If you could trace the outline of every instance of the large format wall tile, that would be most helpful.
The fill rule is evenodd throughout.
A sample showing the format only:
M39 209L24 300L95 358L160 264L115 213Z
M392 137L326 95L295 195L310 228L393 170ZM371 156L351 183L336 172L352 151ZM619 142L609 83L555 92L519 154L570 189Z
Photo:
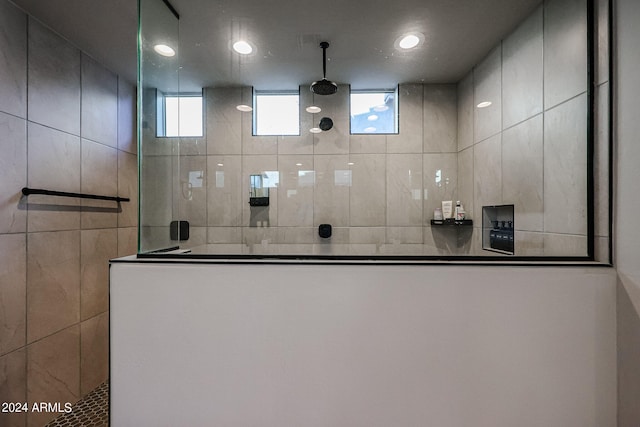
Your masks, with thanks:
M474 70L473 76L474 84L474 142L480 142L498 133L502 130L501 123L502 113L501 90L502 73L501 72L501 45L497 45L488 55ZM477 105L483 102L488 102L492 103L488 107L478 108Z
M260 225L258 226L254 226L242 227L242 243L248 247L250 254L268 254L277 253L277 227L272 227Z
M544 233L544 256L587 256L587 236L582 235L558 234Z
M118 123L118 149L133 154L137 154L136 110L137 94L135 86L127 82L119 76L118 81L118 115L117 119Z
M153 226L168 227L173 215L172 211L173 185L172 179L173 173L173 165L171 156L143 156L140 174L141 174L140 189L142 207L139 221L141 226Z
M118 227L129 227L136 226L138 221L138 176L137 159L136 155L123 151L118 151L118 196L130 199L130 202L121 202L121 211L118 215Z
M424 172L424 210L425 224L430 224L429 220L433 219L435 209L442 206L442 201L456 201L457 187L457 155L454 153L444 153L440 154L423 154Z
M0 357L0 402L27 402L26 379L26 350L24 348ZM26 413L18 413L4 412L0 411L0 424L4 427L24 427L26 422Z
M595 236L609 236L609 179L609 113L608 107L609 99L609 82L596 87L596 130L595 134L594 165L595 219Z
M457 89L457 135L458 151L461 151L470 146L475 142L474 135L474 116L475 112L474 97L474 93L473 72L471 72L458 82Z
M85 54L82 54L81 59L81 134L82 138L89 139L113 147L118 147L118 77L109 71Z
M49 402L74 403L80 398L80 377L79 373L80 359L80 325L75 325L30 345L27 352L27 402ZM53 412L29 412L27 426L39 427L61 414Z
M0 235L0 292L0 355L16 349L25 345L26 329L25 319L26 309L26 234L18 234Z
M178 151L176 145L177 138L163 137L158 137L156 129L157 121L157 91L153 88L143 88L140 116L141 124L140 146L137 148L141 155L170 155Z
M252 135L252 127L253 117L251 112L243 112L241 120L242 124L242 154L247 155L262 155L277 154L280 146L278 142L279 136L260 136ZM288 144L289 140L285 138L300 138L295 136L288 136L286 137L282 137L284 140L283 147L298 147L297 141L291 141L291 144ZM310 137L307 145L306 143L306 149L309 153L313 151L312 140Z
M475 178L474 197L474 215L477 221L481 221L482 207L490 205L498 205L502 203L502 187L501 150L501 135L497 135L474 146L474 174Z
M90 230L81 230L81 248L80 252L81 278L81 288L80 292L81 300L81 321L109 310L109 260L118 256L118 234L117 229Z
M515 231L514 244L515 255L520 256L541 256L545 255L544 250L544 233L535 232Z
M503 202L507 204L514 204L515 226L516 230L543 231L543 216L544 211L543 198L543 122L541 114L503 132L502 141Z
M610 256L610 252L609 248L610 244L610 237L605 237L595 236L594 241L594 260L597 262L612 264L612 260Z
M244 202L248 203L248 197L249 189L242 186L242 169L241 156L208 156L207 163L207 226L213 226L236 227L242 225L242 206Z
M194 156L199 155L203 156L206 155L207 146L206 137L183 137L179 139L178 152L180 156Z
M340 85L337 93L330 96L313 95L313 104L323 109L320 113L312 115L312 118L314 127L318 127L321 118L326 117L331 118L334 124L331 130L323 132L317 134L313 134L314 146L314 154L345 154L349 152L350 123L349 118L349 85ZM301 132L309 133L309 128L305 129L301 129ZM309 114L304 111L304 117Z
M278 188L278 226L293 227L308 227L313 225L313 207L315 179L315 174L313 162L313 156L307 155L280 155L278 158L278 168L280 175L280 180ZM289 240L284 243L294 243Z
M80 318L80 231L61 231L60 232L28 233L28 243L27 266L28 271L27 290L27 342L30 343L78 322Z
M585 91L587 87L587 33L586 0L546 0L544 14L544 106L546 110Z
M199 226L191 226L189 233L189 239L180 246L189 245L190 248L202 247L207 244L207 231L208 233L207 227Z
M586 171L587 149L586 120L587 96L584 94L544 113L544 229L548 232L565 233L579 235L586 235L587 229L586 211L587 205Z
M199 226L206 227L207 223L207 185L208 181L207 168L207 156L180 156L180 165L178 173L180 178L178 194L176 198L178 208L175 210L180 220L184 220L189 221L191 226Z
M33 123L28 123L28 187L68 192L80 192L81 188L80 169L80 138L72 135ZM80 228L79 200L38 195L29 197L28 230L31 232L76 229Z
M21 196L21 189L27 185L27 148L26 121L0 112L0 150L1 154L0 159L0 204L0 233L26 232L26 211L19 207Z
M353 177L348 155L319 155L314 157L314 166L316 173L316 186L314 190L314 227L324 223L331 224L335 227L345 227L349 225L349 207L350 193Z
M82 139L81 182L81 189L82 193L110 196L117 196L118 187L117 183L118 173L117 149L106 146L86 139ZM110 201L82 200L82 207L81 224L83 229L94 228L108 228L117 226L117 202Z
M288 154L313 154L315 141L314 136L307 128L301 128L301 135L297 136L293 135L286 135L274 137L252 137L259 142L264 138L277 138L277 151L279 155ZM304 114L310 114L305 112L304 112Z
M609 22L609 2L613 0L596 0L597 18L597 24L598 44L597 53L598 57L597 62L597 81L599 85L609 80Z
M502 89L503 111L503 129L508 128L541 112L543 107L543 39L542 33L543 17L543 9L540 5L503 43Z
M242 123L243 113L237 110L236 106L240 104L242 100L242 88L207 88L204 92L205 99L206 123L207 149L207 154L225 155L234 154L241 154L242 146Z
M376 226L386 226L386 200L387 196L386 187L386 164L385 155L379 154L354 154L350 156L352 176L351 175L352 183L349 200L350 208L350 227Z
M256 156L243 156L241 160L242 164L241 186L240 189L240 204L242 207L242 220L241 225L253 227L257 226L268 227L274 227L278 224L277 220L278 208L278 183L262 183L269 188L269 206L265 207L250 207L249 202L250 175L271 175L272 177L278 175L277 155L258 155Z
M8 113L26 119L27 77L27 16L10 2L4 1L0 3L0 52L3 52L0 56L0 111Z
M387 195L386 200L387 226L410 226L421 227L423 223L423 162L421 156L409 154L387 154L386 187Z
M393 244L423 244L423 232L425 227L420 226L416 227L409 226L405 227L386 227L386 242Z
M80 387L81 395L85 395L94 389L108 378L109 372L109 314L106 312L81 323L80 328L80 352L81 354L80 367L81 376L80 381Z
M208 227L207 232L207 243L215 245L216 244L238 244L242 242L242 229L239 227Z
M386 237L386 227L351 227L349 230L349 243L356 245L367 244L372 244L380 246L385 243Z
M387 135L387 153L422 153L423 147L423 109L424 89L422 84L403 84L398 87L399 105L399 133L396 135Z
M81 96L80 79L80 52L75 48L34 19L29 18L28 78L28 120L35 122L80 136L80 100Z
M386 145L387 135L383 134L373 134L369 135L353 134L349 136L349 152L353 154L382 154L386 153Z
M425 227L424 232L424 255L430 256L441 255L460 255L469 254L471 245L471 227L459 230L441 227Z
M456 200L460 200L464 208L466 218L471 219L477 219L474 210L474 156L473 147L470 147L458 153L457 178L457 195Z
M129 227L125 228L117 228L118 236L118 244L117 242L118 251L117 256L120 257L136 254L137 253L138 235L138 231L137 227Z
M449 152L457 152L457 100L456 85L450 84L442 84L438 85L424 85L423 120L423 153Z

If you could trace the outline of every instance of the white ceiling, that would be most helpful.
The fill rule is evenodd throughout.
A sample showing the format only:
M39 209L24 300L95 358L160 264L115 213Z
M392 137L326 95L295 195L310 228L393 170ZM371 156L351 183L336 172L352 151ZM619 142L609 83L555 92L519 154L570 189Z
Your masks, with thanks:
M180 15L180 37L181 87L190 89L216 85L249 84L259 89L288 89L320 79L322 75L322 51L318 45L320 41L329 40L327 78L340 83L348 83L357 89L391 87L398 83L415 82L441 83L458 81L542 1L536 0L373 0L366 1L334 0L315 1L302 0L170 0ZM12 0L19 6L49 26L113 71L133 82L136 78L137 0ZM411 51L401 52L393 44L400 35L409 31L419 31L425 35L424 43ZM238 37L247 38L257 48L251 55L242 57L232 51L229 45Z

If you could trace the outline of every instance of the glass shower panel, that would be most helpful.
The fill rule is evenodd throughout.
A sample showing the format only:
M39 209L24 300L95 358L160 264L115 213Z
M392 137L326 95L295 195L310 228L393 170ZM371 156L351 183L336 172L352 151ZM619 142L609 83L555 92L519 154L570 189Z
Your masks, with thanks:
M170 230L175 208L174 201L175 176L178 168L179 139L166 137L165 95L179 93L179 19L163 0L139 0L139 31L138 54L139 61L138 108L138 154L140 187L138 252L143 253L166 249L174 246Z
M181 20L166 0L140 0L139 129L140 200L139 253L180 249L173 254L294 257L392 257L512 259L568 258L584 259L593 252L593 198L606 211L608 201L594 193L594 184L589 182L595 147L600 156L598 171L606 160L606 135L598 126L608 121L607 108L593 109L593 100L601 98L605 86L592 88L589 67L596 53L589 50L588 0L533 1L523 20L500 38L480 58L468 59L468 71L437 82L419 80L399 83L395 89L357 114L353 93L384 89L357 85L357 74L340 84L337 93L326 97L311 93L308 82L287 79L285 70L269 86L256 80L273 64L263 53L244 56L232 50L231 38L256 32L251 20L237 20L239 16L259 15L256 7L238 5L207 23L207 30L195 30L194 17L185 14ZM257 132L254 117L260 109L259 96L287 91L295 92L299 98L293 110L273 105L266 110L276 118L294 119L298 131ZM512 206L513 223L483 225L483 207ZM514 237L513 250L491 251L491 230ZM370 129L389 113L398 127L378 134ZM185 117L203 119L186 137L180 124ZM179 99L202 105L202 112L185 111ZM294 56L317 52L317 44L310 43ZM451 206L453 218L441 218L443 206ZM463 219L455 218L456 201L465 213ZM333 128L321 130L320 122L330 118ZM361 117L360 132L352 130L357 117Z

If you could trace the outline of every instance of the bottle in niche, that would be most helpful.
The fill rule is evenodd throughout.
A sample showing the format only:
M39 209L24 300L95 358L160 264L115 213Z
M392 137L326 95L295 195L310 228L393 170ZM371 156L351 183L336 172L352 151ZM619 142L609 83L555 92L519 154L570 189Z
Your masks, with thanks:
M443 218L446 219L451 218L455 218L454 215L453 202L451 201L442 201L442 208Z
M441 208L436 208L434 211L434 220L443 220L443 213Z
M465 212L460 201L456 201L455 214L454 218L456 219L454 220L464 220L465 216Z

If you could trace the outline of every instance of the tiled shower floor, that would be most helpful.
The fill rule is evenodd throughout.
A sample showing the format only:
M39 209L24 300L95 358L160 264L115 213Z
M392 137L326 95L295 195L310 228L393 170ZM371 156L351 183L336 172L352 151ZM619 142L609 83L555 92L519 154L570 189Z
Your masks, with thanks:
M92 391L86 396L73 405L71 412L60 416L48 423L45 427L108 427L109 401L109 383L105 382Z

